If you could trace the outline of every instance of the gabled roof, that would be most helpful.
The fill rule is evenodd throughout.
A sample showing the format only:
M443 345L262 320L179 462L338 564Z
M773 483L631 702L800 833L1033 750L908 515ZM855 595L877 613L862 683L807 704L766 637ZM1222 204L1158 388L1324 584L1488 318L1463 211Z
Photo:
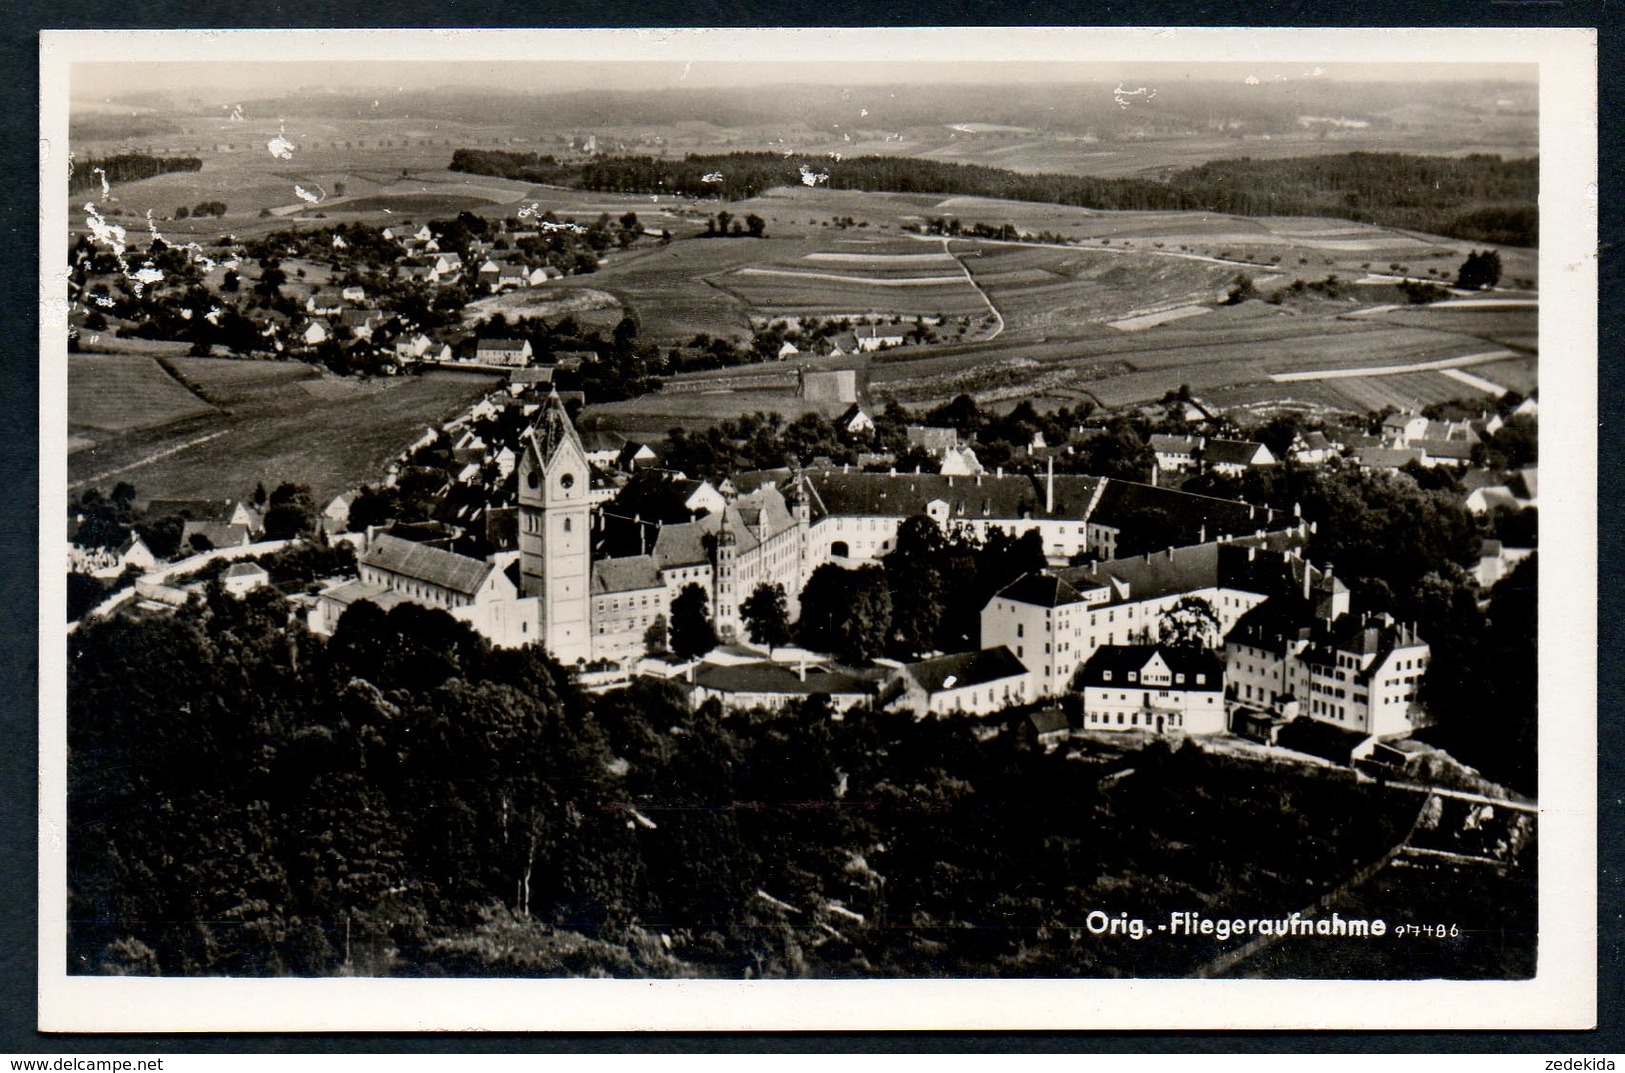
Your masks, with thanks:
M1084 602L1084 598L1071 584L1056 576L1045 573L1027 573L998 592L997 596L1020 603L1049 608Z
M358 580L352 580L325 590L319 594L321 598L331 600L347 607L355 603L364 601L371 602L386 611L400 604L410 602L408 597L391 589Z
M473 595L488 578L493 568L490 563L404 539L385 533L375 537L372 545L361 558L361 564L409 579L419 581L466 595Z
M1308 717L1298 717L1280 727L1276 741L1278 746L1345 764L1351 761L1353 753L1371 737L1367 734Z
M1224 684L1224 667L1218 656L1210 650L1193 648L1179 648L1156 644L1141 645L1100 645L1079 672L1083 684L1114 687L1130 684L1128 674L1132 672L1139 677L1146 666L1159 656L1175 676L1172 688L1210 692L1222 691ZM1178 675L1184 675L1183 683L1179 682Z
M1191 454L1201 445L1202 441L1199 437L1187 435L1157 434L1150 435L1148 443L1153 452L1162 453Z
M480 338L477 343L478 349L502 352L519 352L530 345L527 340L506 338Z
M248 543L250 535L249 531L245 526L213 521L202 521L188 520L183 525L181 541L183 547L188 546L194 535L201 535L215 548L233 547Z
M1207 441L1203 449L1203 461L1208 464L1253 465L1261 452L1267 457L1268 453L1262 444L1256 442L1214 438Z
M593 594L608 594L661 588L663 584L655 556L642 555L598 560L593 562L592 589Z
M904 665L903 671L928 693L934 694L946 690L980 685L1026 674L1026 668L1007 647L1002 645L995 648L944 656Z
M222 578L255 577L268 577L268 570L256 563L243 562L230 565L222 574Z

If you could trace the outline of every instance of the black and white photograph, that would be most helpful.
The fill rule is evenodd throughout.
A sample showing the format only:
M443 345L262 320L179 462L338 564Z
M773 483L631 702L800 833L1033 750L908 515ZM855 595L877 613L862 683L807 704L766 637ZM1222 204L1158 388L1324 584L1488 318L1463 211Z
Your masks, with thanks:
M1583 1027L1595 1023L1595 36L1587 31L824 30L48 32L41 39L41 1027L65 1029L1012 1027Z

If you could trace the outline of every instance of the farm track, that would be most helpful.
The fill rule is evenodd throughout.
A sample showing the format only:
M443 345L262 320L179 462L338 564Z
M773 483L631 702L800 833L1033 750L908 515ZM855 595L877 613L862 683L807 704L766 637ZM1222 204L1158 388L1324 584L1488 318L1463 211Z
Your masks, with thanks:
M970 286L982 297L995 321L994 329L981 341L990 343L1005 331L1005 319L986 292L979 284L970 270L958 256L952 252L949 238L942 239L944 253L953 258L963 273Z

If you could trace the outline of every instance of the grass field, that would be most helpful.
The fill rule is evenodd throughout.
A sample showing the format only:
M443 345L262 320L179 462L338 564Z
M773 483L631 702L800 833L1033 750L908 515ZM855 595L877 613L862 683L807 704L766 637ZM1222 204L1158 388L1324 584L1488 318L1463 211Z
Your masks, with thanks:
M70 429L116 434L216 413L214 406L188 389L152 358L134 355L77 355L68 355L68 420Z
M271 363L189 359L182 371L196 383L237 401L229 415L208 407L205 416L154 428L147 417L143 429L72 452L69 462L70 490L124 479L135 485L142 497L218 497L247 495L259 481L270 487L284 480L310 485L319 501L359 484L380 481L387 462L426 428L437 425L494 386L498 378L458 372L430 372L420 376L365 382L324 377L270 376ZM267 375L224 369L226 365L244 365ZM70 407L80 405L70 390Z

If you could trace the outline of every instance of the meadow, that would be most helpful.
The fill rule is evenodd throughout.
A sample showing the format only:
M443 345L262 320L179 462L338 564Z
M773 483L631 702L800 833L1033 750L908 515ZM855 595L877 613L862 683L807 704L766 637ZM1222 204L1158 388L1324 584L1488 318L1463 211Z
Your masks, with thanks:
M342 380L295 363L182 358L169 359L194 390L190 391L164 373L196 402L192 412L181 412L169 395L149 405L147 395L124 396L117 404L133 415L123 434L95 436L95 445L74 451L69 458L69 490L128 480L144 497L214 498L247 495L258 482L270 487L285 480L309 485L319 500L362 484L381 481L387 462L427 428L435 427L499 383L497 376L432 371L422 375L370 381ZM124 373L112 364L134 360L120 356L81 356L79 385L70 392L70 427L82 426L120 385ZM209 405L205 395L229 408Z

